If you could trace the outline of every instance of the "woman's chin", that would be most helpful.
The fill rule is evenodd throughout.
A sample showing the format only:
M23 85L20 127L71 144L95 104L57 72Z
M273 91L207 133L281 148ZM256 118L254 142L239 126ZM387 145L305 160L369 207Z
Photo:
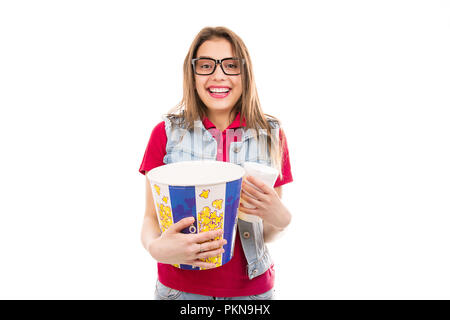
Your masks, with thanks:
M207 104L208 112L218 112L222 113L227 112L231 112L233 106L229 105L225 105L209 104L208 105Z

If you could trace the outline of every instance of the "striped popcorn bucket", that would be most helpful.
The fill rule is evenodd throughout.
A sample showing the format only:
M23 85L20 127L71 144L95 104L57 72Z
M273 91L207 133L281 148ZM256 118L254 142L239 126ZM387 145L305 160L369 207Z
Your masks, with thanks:
M165 231L173 224L187 217L194 217L195 221L191 226L181 231L187 234L193 234L220 229L224 230L223 235L213 240L224 238L228 241L223 247L225 252L217 256L202 260L213 264L219 267L230 261L234 251L234 242L237 225L237 217L242 181L245 171L241 166L230 163L218 161L184 161L158 167L148 172L147 177L150 183L161 232ZM200 270L202 268L181 264L175 266L182 269L193 270Z

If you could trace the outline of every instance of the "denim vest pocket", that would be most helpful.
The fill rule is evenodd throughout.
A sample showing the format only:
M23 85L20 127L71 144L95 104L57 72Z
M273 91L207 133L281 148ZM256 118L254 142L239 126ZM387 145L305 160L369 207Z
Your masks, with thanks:
M163 162L167 164L183 161L206 160L216 160L217 146L216 140L205 130L201 130L197 127L190 131L176 128L172 128L171 124L166 122L166 135L167 137L166 152Z
M167 151L166 155L164 158L164 163L168 164L169 163L173 163L183 161L208 160L216 160L215 156L216 150L216 145L211 145L203 149L197 150L189 148L182 145L173 148Z
M241 165L246 161L244 143L246 142L231 142L229 148L229 162L231 162L235 164Z
M269 166L271 166L271 162L270 155L265 149L263 150L259 147L257 141L251 138L245 141L237 142L231 142L229 149L229 161L239 165L241 165L245 162L255 162Z

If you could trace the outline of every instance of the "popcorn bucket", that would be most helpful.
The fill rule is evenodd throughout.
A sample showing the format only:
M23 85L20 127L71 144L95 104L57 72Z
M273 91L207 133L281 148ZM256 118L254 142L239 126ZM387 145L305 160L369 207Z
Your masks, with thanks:
M217 256L202 260L213 264L219 267L230 261L234 251L234 242L237 225L237 217L242 181L245 171L241 166L230 163L218 161L184 161L158 167L148 172L147 177L150 183L161 232L165 231L173 224L187 217L194 217L195 221L191 226L182 230L185 234L194 233L192 234L221 229L225 230L223 235L213 240L224 238L228 241L223 247L225 252ZM175 266L182 269L199 270L202 268L181 264Z

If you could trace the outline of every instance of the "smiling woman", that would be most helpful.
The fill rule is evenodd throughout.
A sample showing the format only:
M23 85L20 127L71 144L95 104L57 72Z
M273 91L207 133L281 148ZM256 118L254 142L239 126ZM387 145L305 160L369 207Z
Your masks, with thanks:
M264 187L261 180L249 177L249 181L260 190L251 190L250 184L241 185L257 200L250 200L255 208L249 209L239 207L243 212L260 217L255 223L238 219L237 232L226 242L216 239L219 235L204 228L199 239L179 232L191 226L196 217L199 221L214 221L218 217L216 209L229 202L229 196L225 200L213 199L212 207L198 206L204 210L193 210L193 215L173 223L161 233L158 226L158 220L150 185L146 180L147 203L142 232L142 244L158 263L158 281L155 294L155 299L272 299L274 280L274 267L265 242L270 241L290 223L290 213L281 201L281 186L292 181L286 141L278 120L263 113L259 101L254 81L251 60L246 47L241 39L229 29L222 27L208 27L201 30L193 42L184 62L184 93L178 112L169 113L162 122L154 128L139 172L145 173L159 166L187 160L207 160L231 162L242 166L246 161L277 168L278 178L273 187ZM208 259L218 255L227 243L234 243L234 254L230 261L218 267ZM201 175L204 168L196 172L180 173L191 181L196 180L191 175ZM200 268L185 270L177 269L174 264L192 265ZM202 193L199 197L208 197Z
M193 41L185 58L183 68L183 97L181 101L169 114L169 118L182 123L188 130L193 129L195 120L204 118L209 115L208 119L220 130L224 130L235 118L238 112L246 122L246 127L257 130L262 129L270 132L272 128L268 120L278 121L275 117L265 114L261 107L255 83L251 57L245 44L239 36L229 29L224 27L205 27L197 35ZM274 137L268 135L268 149L276 168L281 172L281 156L283 152ZM208 58L208 73L197 72L196 63L201 58ZM226 95L213 94L207 89L216 87L227 87L230 92ZM215 113L208 112L210 106L219 112L217 118ZM231 72L237 66L240 72ZM232 60L236 65L230 64L228 59ZM220 68L216 66L220 63Z
M195 77L195 89L203 103L206 105L206 116L214 123L216 123L218 130L223 131L230 123L221 123L217 120L224 114L231 115L234 107L242 94L242 81L240 73L241 72L227 75L223 67L223 63L229 63L230 57L234 57L235 53L229 41L222 38L213 38L200 45L197 52L197 56L202 57L209 57L210 59L206 60L202 59L196 60ZM203 67L208 66L209 73L198 73L197 70ZM220 63L221 68L216 68L217 64L216 58Z

